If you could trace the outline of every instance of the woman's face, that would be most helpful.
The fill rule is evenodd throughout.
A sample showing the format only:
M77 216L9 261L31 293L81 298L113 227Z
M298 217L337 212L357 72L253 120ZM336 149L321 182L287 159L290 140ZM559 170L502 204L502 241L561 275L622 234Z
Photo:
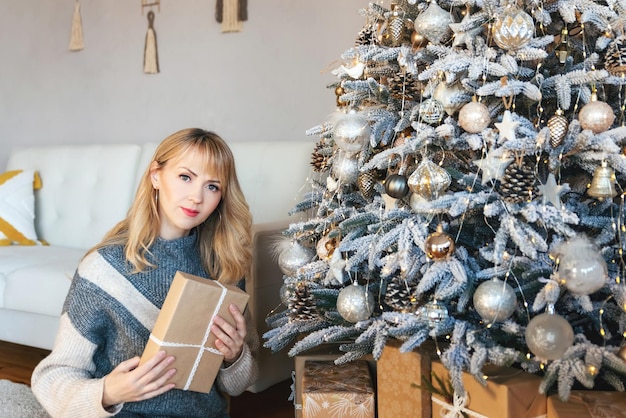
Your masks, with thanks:
M191 149L179 157L169 161L160 169L155 161L151 168L151 179L153 187L158 190L158 207L159 217L161 221L159 234L161 238L169 240L183 237L188 235L191 229L201 224L211 215L221 201L221 181L212 170L207 170L205 157Z

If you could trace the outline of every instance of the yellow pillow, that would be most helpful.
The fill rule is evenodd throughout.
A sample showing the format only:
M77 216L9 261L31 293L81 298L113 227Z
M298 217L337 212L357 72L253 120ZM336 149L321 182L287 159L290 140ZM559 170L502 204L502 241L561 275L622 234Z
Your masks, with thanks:
M37 239L34 223L35 216L34 213L34 190L41 188L41 180L38 174L31 170L15 170L0 174L0 245L35 245L42 244Z

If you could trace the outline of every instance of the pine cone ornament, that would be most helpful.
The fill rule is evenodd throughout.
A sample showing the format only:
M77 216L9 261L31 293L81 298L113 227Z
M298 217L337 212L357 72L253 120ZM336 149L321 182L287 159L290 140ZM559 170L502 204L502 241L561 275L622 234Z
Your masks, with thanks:
M371 24L367 26L362 28L359 33L355 42L355 46L368 45L378 45L378 36L375 29Z
M328 170L329 166L329 160L332 152L326 152L325 149L326 147L320 141L316 145L311 157L311 164L313 167L314 171L321 172Z
M530 196L537 194L535 173L532 163L525 159L520 163L514 162L507 167L501 180L498 191L505 201L511 203L519 203L530 200Z
M626 74L626 36L618 36L608 47L605 54L605 69L614 76L621 76Z
M419 303L419 299L415 295L417 287L417 283L410 283L403 279L396 277L391 280L387 286L384 301L386 305L387 305L396 311L403 312L414 312L417 310Z
M421 83L413 78L413 76L409 73L396 73L392 76L387 77L387 83L391 96L400 100L404 98L410 101L419 102L421 97L421 91L423 87Z
M290 299L288 305L288 315L291 320L298 321L304 321L313 319L319 316L314 296L311 293L307 285L303 283L298 283L295 288L293 294Z
M374 187L378 179L376 171L369 171L358 174L357 183L358 188L361 193L366 199L370 199L374 193Z

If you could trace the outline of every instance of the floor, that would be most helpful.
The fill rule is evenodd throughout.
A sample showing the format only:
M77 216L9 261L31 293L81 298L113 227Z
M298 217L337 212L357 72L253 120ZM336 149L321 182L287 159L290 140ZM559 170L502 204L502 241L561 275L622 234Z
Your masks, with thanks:
M289 400L291 380L285 380L259 393L244 392L241 396L231 398L231 418L294 418L293 404ZM0 379L7 379L19 383L30 384L30 376L35 365L47 355L49 351L0 341Z

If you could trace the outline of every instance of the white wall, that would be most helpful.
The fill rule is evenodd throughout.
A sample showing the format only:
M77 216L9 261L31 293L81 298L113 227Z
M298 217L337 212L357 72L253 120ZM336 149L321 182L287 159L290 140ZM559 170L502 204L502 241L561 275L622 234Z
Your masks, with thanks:
M142 17L141 0L81 0L85 49L79 52L68 51L74 0L0 0L0 169L5 166L9 151L14 146L52 144L137 142L159 141L176 130L188 127L199 127L216 131L228 141L253 140L286 140L315 142L317 138L305 136L305 130L325 120L335 107L334 91L325 87L335 78L329 72L340 64L340 54L352 46L364 21L357 11L367 6L369 0L248 0L249 20L243 24L243 32L223 34L214 18L215 0L161 0L161 11L156 13L155 24L161 73L153 75L143 74L143 50L148 23L146 13Z

